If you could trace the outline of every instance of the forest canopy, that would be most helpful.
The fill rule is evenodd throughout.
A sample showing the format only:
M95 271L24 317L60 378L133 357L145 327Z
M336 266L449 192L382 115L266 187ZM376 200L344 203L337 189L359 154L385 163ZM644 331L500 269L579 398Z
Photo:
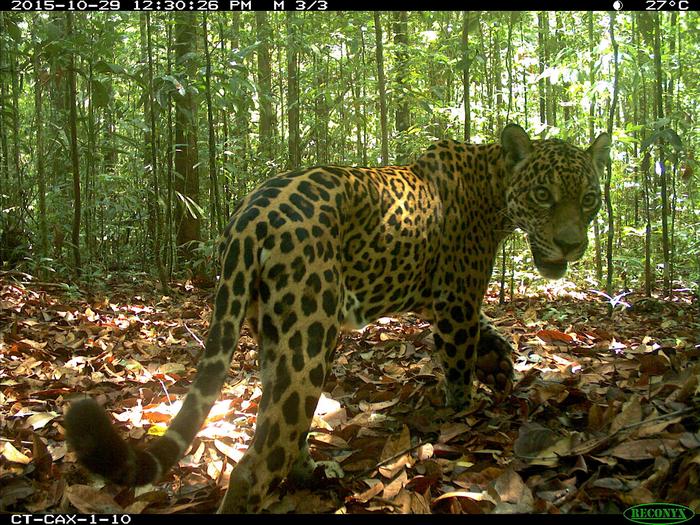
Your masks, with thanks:
M321 164L364 165L407 163L436 139L448 138L476 142L496 141L506 122L518 122L534 137L559 137L584 146L600 131L612 131L614 148L603 208L595 223L593 248L572 275L612 294L628 288L669 293L700 282L697 176L698 121L700 32L698 13L511 12L135 13L0 13L0 222L3 263L36 272L86 278L134 268L158 274L163 282L176 272L213 273L214 241L229 219L235 203L260 181L282 170ZM502 272L520 282L532 273L524 239L514 235L504 243Z

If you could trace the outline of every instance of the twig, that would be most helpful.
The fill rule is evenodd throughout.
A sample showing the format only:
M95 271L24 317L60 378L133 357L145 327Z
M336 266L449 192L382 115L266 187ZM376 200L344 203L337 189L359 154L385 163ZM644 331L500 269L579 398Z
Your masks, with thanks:
M626 425L620 428L614 432L597 440L591 448L591 440L572 448L568 453L560 455L556 454L548 456L526 455L517 455L518 458L529 460L535 459L540 460L558 459L562 457L573 456L591 451L611 441L619 434L628 430L661 420L675 417L681 415L697 413L697 407L689 407L657 416L650 419Z
M0 277L13 276L18 276L23 277L31 281L35 277L27 273L17 270L3 270L1 271L0 272Z
M350 478L350 481L354 481L372 472L382 466L422 446L430 443L430 440L421 440L419 443L403 450L367 469L356 474Z
M205 345L201 339L195 334L193 333L186 323L183 323L184 326L189 333L203 349Z

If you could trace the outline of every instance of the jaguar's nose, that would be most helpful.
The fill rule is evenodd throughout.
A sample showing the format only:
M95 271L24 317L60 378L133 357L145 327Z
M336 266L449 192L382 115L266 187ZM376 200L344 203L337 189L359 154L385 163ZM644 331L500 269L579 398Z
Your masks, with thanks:
M563 256L565 257L580 250L583 243L579 241L573 242L567 239L557 238L555 237L553 240L556 245L561 251Z

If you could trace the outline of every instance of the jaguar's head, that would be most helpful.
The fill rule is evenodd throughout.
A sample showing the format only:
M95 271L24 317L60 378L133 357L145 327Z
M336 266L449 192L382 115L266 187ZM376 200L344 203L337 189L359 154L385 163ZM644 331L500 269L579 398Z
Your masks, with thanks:
M611 140L607 133L600 134L585 151L559 140L531 141L526 132L518 125L510 124L504 128L501 138L507 172L506 196L507 212L514 224L526 232L536 267L542 276L552 279L560 278L565 274L568 263L582 257L587 246L587 229L601 206L600 180L609 158Z

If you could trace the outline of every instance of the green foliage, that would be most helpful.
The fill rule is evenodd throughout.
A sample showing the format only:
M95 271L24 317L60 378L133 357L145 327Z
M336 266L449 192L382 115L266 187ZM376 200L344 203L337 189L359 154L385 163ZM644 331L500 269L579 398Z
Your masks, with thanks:
M184 269L174 245L178 228L172 212L178 203L202 222L202 243L195 246L192 265L202 270L213 262L210 243L234 203L270 173L286 168L289 156L288 108L298 106L301 164L376 164L381 155L374 12L299 12L288 20L286 13L267 13L274 127L270 153L262 156L259 132L261 92L258 57L261 47L253 13L209 13L207 41L211 62L210 89L206 84L201 14L192 13L198 45L176 62L173 15L166 13L150 13L154 81L149 85L141 12L83 13L75 17L73 37L66 37L64 13L6 13L0 37L0 80L5 98L0 101L0 167L5 171L0 186L0 209L24 209L34 267L43 271L71 269L67 246L74 197L70 177L65 74L73 53L77 70L78 141L83 212L80 242L92 265L140 267L153 261L148 197L155 191L146 136L156 141L157 203L163 233L161 249L175 271ZM607 128L613 88L612 48L608 13L460 12L428 11L408 13L408 45L395 43L393 13L381 13L388 111L390 161L420 152L434 139L463 138L468 119L472 141L494 141L505 122L520 122L534 135L557 136L585 145L591 135ZM699 253L698 166L693 154L700 142L697 107L700 91L698 69L700 18L697 13L617 13L614 28L619 47L619 102L613 129L614 140L611 189L616 228L613 246L616 286L642 286L648 201L652 266L662 262L660 178L654 167L662 156L673 216L674 277L679 285L700 281L700 259L685 255ZM195 92L199 111L186 115L196 128L198 139L199 200L174 190L175 118L175 98ZM45 174L49 254L39 257L37 131L35 97L37 86L42 91ZM508 261L520 283L529 283L527 244L517 241ZM288 100L287 61L292 50L298 53L299 103ZM572 279L595 282L595 251L590 248L583 262L572 268ZM657 19L661 33L661 107L657 102L654 32ZM209 155L212 148L221 208L212 207ZM401 100L409 103L409 129L396 130L396 116ZM213 145L209 141L206 95L211 95ZM605 255L606 227L600 216L601 254ZM38 86L31 58L39 52ZM153 101L155 128L144 108ZM183 76L184 61L193 66L194 75ZM469 88L469 115L465 115L465 87Z

